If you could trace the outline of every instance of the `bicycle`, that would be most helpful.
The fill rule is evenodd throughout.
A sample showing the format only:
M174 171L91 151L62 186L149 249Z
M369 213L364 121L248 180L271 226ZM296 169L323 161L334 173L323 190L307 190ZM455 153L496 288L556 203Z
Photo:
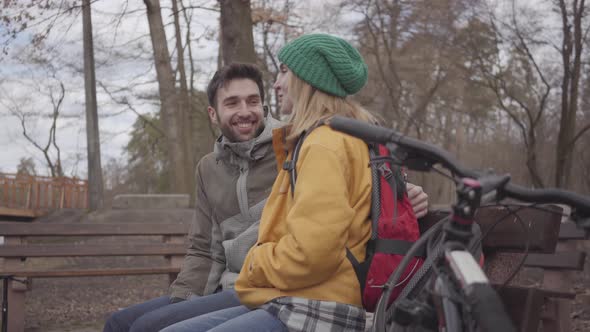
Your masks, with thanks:
M389 161L415 171L440 171L433 166L439 165L451 172L452 177L457 183L457 202L452 207L451 215L438 223L422 235L408 251L403 260L384 286L384 290L375 311L372 331L379 332L391 331L410 326L423 330L456 331L516 331L500 299L468 247L474 236L472 229L475 213L480 206L507 198L534 204L552 203L569 205L572 209L570 217L580 227L590 230L590 198L560 189L550 189L534 190L511 184L509 175L500 175L466 169L447 152L433 145L401 135L390 129L342 117L335 117L328 122L331 128L370 142L384 144L392 153ZM427 260L398 298L388 307L388 302L394 288L414 254L421 250L426 245L428 249ZM517 211L511 211L506 216L512 215Z

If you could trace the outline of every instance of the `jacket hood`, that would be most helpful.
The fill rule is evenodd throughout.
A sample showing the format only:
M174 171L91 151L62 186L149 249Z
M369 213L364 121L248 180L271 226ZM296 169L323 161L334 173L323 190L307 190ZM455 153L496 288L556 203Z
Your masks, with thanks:
M265 118L264 123L265 126L262 132L256 137L250 140L242 142L230 142L225 136L221 135L216 141L214 147L214 153L217 161L221 160L231 164L240 166L242 160L251 161L255 161L263 158L272 146L272 130L285 124L273 118L270 115Z

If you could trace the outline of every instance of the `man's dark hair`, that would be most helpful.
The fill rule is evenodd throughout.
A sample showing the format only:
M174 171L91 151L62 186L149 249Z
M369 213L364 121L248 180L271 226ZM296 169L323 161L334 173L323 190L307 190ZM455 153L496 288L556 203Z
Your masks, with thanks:
M255 82L259 89L261 100L264 101L264 94L262 77L262 73L255 65L243 63L232 63L217 70L207 87L207 94L209 105L217 109L217 102L216 98L218 89L232 80L237 79L249 79Z

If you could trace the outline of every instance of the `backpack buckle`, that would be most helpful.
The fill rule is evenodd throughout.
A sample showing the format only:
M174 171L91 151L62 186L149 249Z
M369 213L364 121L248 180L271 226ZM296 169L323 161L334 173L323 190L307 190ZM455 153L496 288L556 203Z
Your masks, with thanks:
M377 168L382 176L387 180L389 180L393 175L393 173L389 166L385 163L381 163Z
M290 172L292 171L294 167L293 166L293 161L291 160L286 160L288 161L284 161L282 168L284 170L286 170Z

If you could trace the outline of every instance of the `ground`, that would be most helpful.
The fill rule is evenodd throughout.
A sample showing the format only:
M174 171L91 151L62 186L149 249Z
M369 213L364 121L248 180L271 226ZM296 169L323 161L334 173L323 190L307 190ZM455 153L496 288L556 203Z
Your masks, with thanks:
M102 331L102 327L110 312L120 308L166 294L168 283L166 275L154 276L101 277L83 278L39 279L34 281L33 290L26 296L26 331L33 332L57 331L86 332Z

